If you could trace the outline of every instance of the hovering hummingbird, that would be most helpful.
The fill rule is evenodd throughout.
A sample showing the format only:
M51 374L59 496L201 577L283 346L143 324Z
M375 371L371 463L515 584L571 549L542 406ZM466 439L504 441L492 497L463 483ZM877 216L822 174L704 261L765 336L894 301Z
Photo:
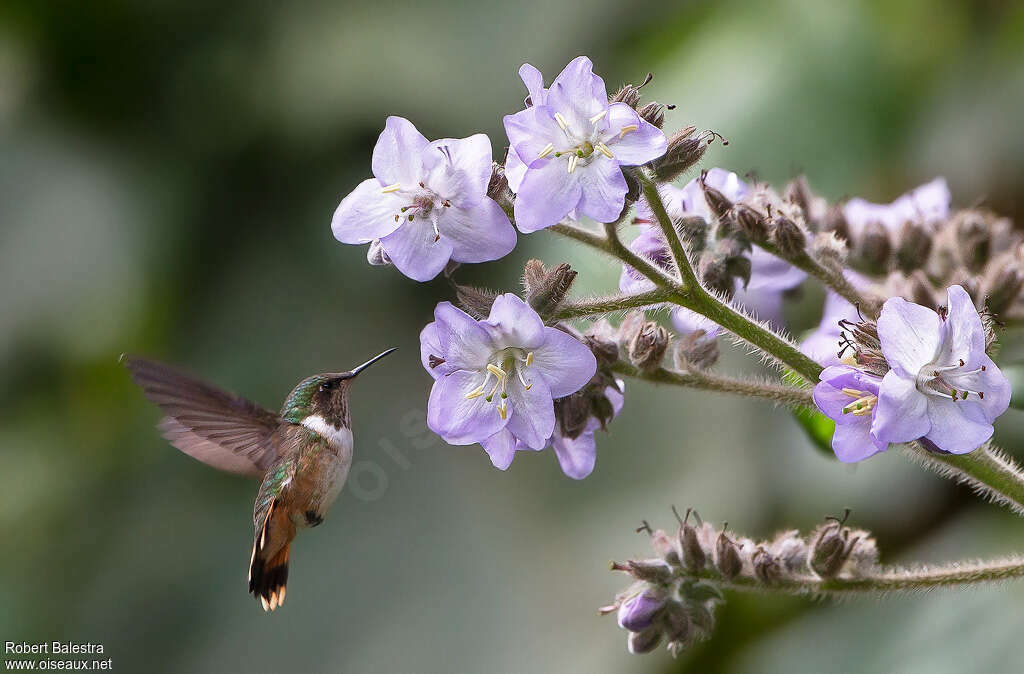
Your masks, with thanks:
M124 359L132 377L147 397L167 414L157 427L173 446L196 459L223 471L263 478L254 507L255 534L249 570L249 592L259 598L265 611L275 610L285 600L290 545L299 529L320 524L344 485L352 462L353 444L349 398L353 379L362 371L396 349L392 348L347 372L317 374L299 382L285 400L279 415L246 399L218 389L163 363L131 356Z

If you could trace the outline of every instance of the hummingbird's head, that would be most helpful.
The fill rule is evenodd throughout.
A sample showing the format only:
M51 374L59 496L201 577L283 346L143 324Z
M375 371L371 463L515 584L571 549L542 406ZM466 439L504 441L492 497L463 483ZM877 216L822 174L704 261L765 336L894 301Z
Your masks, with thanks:
M292 423L301 423L310 416L320 417L325 423L338 428L350 427L350 414L348 404L350 388L358 374L380 359L393 352L396 348L392 348L349 371L317 374L303 380L290 393L283 406L281 417Z

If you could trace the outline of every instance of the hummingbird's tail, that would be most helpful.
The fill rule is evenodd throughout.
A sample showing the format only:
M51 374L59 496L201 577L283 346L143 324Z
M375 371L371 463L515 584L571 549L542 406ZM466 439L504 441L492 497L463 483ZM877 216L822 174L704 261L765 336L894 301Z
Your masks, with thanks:
M249 592L259 598L265 611L272 611L284 603L286 591L290 545L296 534L295 526L288 517L284 509L276 508L276 501L271 503L263 522L255 537L249 572Z

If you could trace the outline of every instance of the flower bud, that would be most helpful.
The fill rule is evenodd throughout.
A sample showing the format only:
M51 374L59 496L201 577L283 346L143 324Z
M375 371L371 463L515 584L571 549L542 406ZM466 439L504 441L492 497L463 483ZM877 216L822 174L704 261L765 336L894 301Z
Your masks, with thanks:
M676 603L672 603L667 609L664 616L664 629L667 639L671 642L678 643L681 647L688 641L691 631L691 624L689 618L686 613L680 605Z
M725 579L730 580L736 577L742 569L742 563L737 546L727 537L724 531L719 534L716 541L715 552L715 564L719 571Z
M682 551L682 562L685 569L691 572L698 572L704 568L706 560L705 552L699 542L696 530L693 526L684 521L680 526L678 533L679 544Z
M524 268L523 281L527 302L543 317L547 317L555 311L565 298L577 274L567 263L558 264L553 270L547 270L541 261L534 259L527 262Z
M642 654L651 652L659 645L662 635L660 627L654 626L642 632L630 632L627 642L629 652L632 654Z
M640 632L651 626L658 614L665 606L665 593L650 587L641 593L623 602L618 610L618 623L620 627L635 632Z
M799 256L805 252L806 236L800 226L790 219L781 215L774 218L772 225L772 240L784 257L790 258Z
M651 544L655 551L671 566L678 566L682 563L676 542L663 531L659 529L655 531L651 534Z
M637 86L630 83L622 86L619 91L609 98L609 102L614 103L619 102L624 103L635 109L639 103L641 96L639 90L653 78L649 75L641 85Z
M697 163L706 151L708 143L703 136L694 136L694 127L688 127L669 136L666 154L650 162L657 180L664 182L670 182Z
M911 301L917 304L933 309L937 307L935 290L922 270L918 270L910 275L906 282L906 288L903 294Z
M771 549L786 572L793 573L804 573L807 569L809 549L806 542L797 531L789 531L778 537L772 544Z
M609 366L619 361L619 348L617 343L603 336L591 334L583 335L582 341L590 348L598 362L599 366Z
M504 166L497 162L492 162L492 169L487 188L487 196L502 205L511 198L511 192L506 178Z
M760 212L753 208L744 204L738 203L733 208L731 216L742 231L748 236L751 241L760 242L766 241L768 237L768 228L766 220Z
M812 545L810 560L811 569L819 576L823 578L831 578L837 575L850 554L850 548L848 544L848 532L839 521L831 521L819 527L814 536L814 541Z
M714 366L718 359L720 354L718 346L718 340L713 336L709 336L702 330L698 330L675 340L674 363L677 369L690 370L688 369L707 370Z
M881 273L886 271L892 250L891 244L887 230L881 222L868 222L856 242L854 249L856 260L874 273Z
M958 220L956 226L956 235L960 256L967 268L973 272L979 272L985 265L989 259L990 245L990 233L986 222L973 212L966 212Z
M783 199L794 205L799 209L805 220L811 219L811 206L814 196L811 192L806 177L801 175L789 182L785 187L783 193Z
M653 583L665 583L672 579L672 569L662 560L651 559L649 560L630 560L627 562L626 569L636 579Z
M654 126L660 129L663 127L665 119L665 112L666 106L655 102L650 102L637 109L639 116Z
M837 238L846 241L850 241L851 237L848 223L847 223L843 209L840 205L833 205L826 211L824 219L821 225L821 231L834 233Z
M921 223L908 220L903 224L897 237L896 256L896 261L899 268L906 273L922 268L928 260L932 245L932 238L930 234Z
M577 392L553 402L557 426L565 437L572 439L579 437L585 429L590 416L591 407L590 403L582 393Z
M724 256L706 250L700 257L697 270L705 287L721 294L730 299L734 291L734 284L727 260Z
M753 556L752 561L755 576L763 583L767 585L775 584L781 580L782 576L782 568L778 560L769 552L762 547L759 547Z
M811 242L811 254L814 259L834 273L841 273L847 254L847 247L845 241L838 238L834 232L819 232Z
M1016 300L1024 287L1024 270L1019 260L1012 256L1008 256L998 263L990 265L983 282L983 293L986 298L986 303L990 311L997 315L1004 313Z
M475 318L480 319L484 319L489 315L491 307L497 295L491 291L474 287L455 284L456 295L459 305L469 314Z
M660 367L669 342L669 334L665 328L653 322L647 322L636 333L629 345L629 356L632 363L642 370L649 371Z
M726 197L721 191L707 185L705 181L706 174L703 173L699 179L699 183L707 203L712 213L719 219L723 218L733 208L733 202Z
M379 239L374 239L370 244L367 254L367 260L371 266L387 266L391 264L391 261L386 252L385 252Z

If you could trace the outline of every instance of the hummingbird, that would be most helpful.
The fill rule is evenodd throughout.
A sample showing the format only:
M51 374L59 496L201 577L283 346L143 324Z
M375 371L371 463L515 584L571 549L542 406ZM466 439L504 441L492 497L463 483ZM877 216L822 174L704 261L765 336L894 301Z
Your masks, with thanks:
M346 481L354 453L349 401L352 385L358 374L396 349L392 347L349 371L323 373L304 378L290 393L277 414L245 398L228 393L161 362L139 357L123 357L135 383L166 414L157 426L165 437L177 450L222 471L263 478L254 504L254 538L249 567L249 592L259 599L265 611L273 611L285 601L291 543L300 529L320 525Z

